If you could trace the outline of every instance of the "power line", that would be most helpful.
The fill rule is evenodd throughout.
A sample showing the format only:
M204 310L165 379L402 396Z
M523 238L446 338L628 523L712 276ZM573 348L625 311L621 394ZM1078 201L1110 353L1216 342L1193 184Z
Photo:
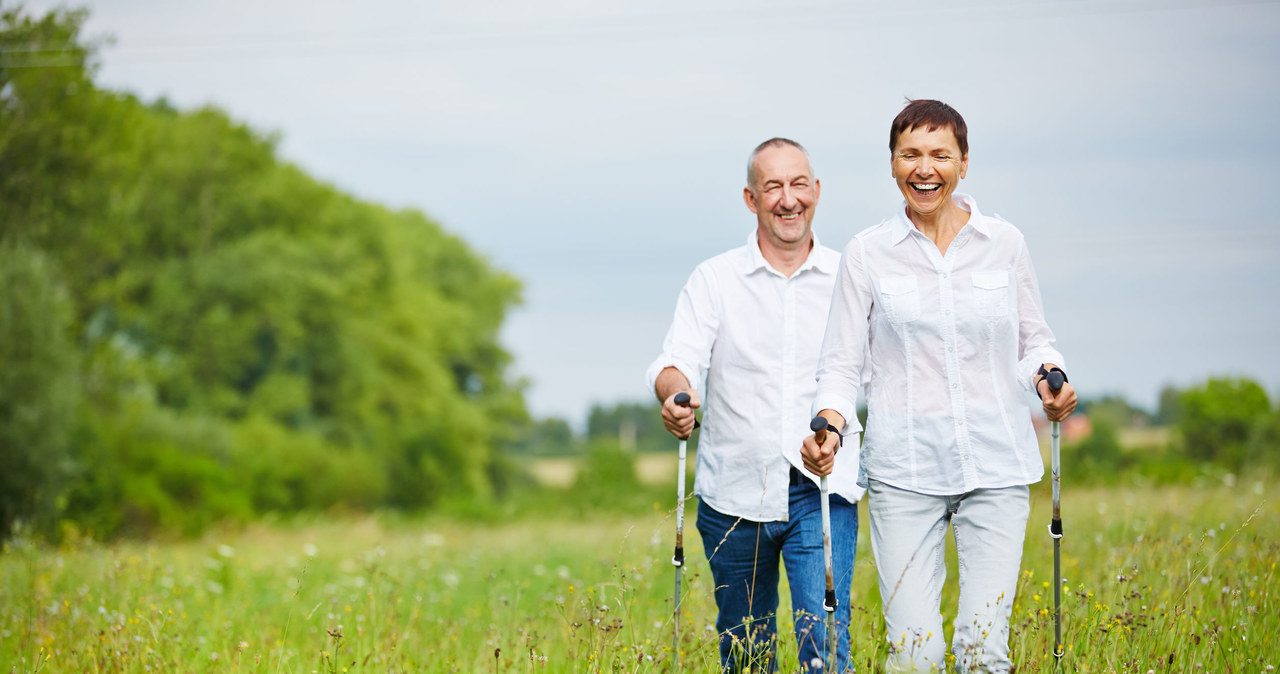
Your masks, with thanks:
M531 24L527 22L491 21L418 26L413 28L358 31L320 31L230 36L174 36L134 39L125 44L96 47L99 52L111 51L113 63L147 64L269 58L303 58L360 52L385 53L478 50L574 46L596 42L618 45L696 37L726 37L760 31L772 33L791 31L822 32L845 29L854 20L859 28L885 24L906 27L931 23L968 23L992 19L1019 21L1207 9L1221 10L1231 6L1276 6L1280 0L1129 0L1041 1L997 0L978 5L961 6L948 4L922 11L917 3L905 9L900 3L870 0L852 6L827 4L792 7L781 13L753 14L742 8L726 11L634 14L572 24ZM15 69L78 66L82 60L56 57L82 51L76 44L57 47L0 47L0 56L17 56L0 60L0 68Z

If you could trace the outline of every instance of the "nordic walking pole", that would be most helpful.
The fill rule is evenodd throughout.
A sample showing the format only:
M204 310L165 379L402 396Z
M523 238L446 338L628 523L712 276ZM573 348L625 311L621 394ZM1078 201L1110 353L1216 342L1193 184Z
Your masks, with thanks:
M676 539L672 563L675 569L673 646L673 650L677 672L680 668L679 634L682 569L684 562L683 535L683 525L687 447L687 438L679 440L676 524ZM672 401L678 406L688 406L691 399L687 392L678 392ZM695 418L694 429L698 428L699 424Z
M1052 491L1052 518L1049 530L1054 546L1054 590L1055 612L1055 635L1054 656L1060 660L1064 654L1061 635L1061 567L1060 546L1063 530L1060 512L1060 462L1059 449L1060 439L1059 422L1053 420L1051 428L1051 469ZM1050 390L1055 394L1062 389L1065 378L1061 370L1052 370L1047 374L1046 379Z
M827 475L820 476L821 511L826 590L823 604L826 614L826 622L828 642L828 655L826 671L833 671L837 664L837 636L835 626L835 612L839 603L834 590L828 479ZM829 423L824 417L816 416L811 420L810 428L814 433L814 440L820 446L825 442Z

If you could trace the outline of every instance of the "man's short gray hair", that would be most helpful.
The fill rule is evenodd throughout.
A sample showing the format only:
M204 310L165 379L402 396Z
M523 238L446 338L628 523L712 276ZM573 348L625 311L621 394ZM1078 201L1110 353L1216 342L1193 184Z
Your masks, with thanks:
M804 155L807 161L810 161L810 169L812 172L812 163L806 149L796 141L781 137L774 137L759 144L752 152L748 159L747 172L747 187L754 193L756 177L755 170L755 162L760 152L768 148L773 147L791 146L801 151Z

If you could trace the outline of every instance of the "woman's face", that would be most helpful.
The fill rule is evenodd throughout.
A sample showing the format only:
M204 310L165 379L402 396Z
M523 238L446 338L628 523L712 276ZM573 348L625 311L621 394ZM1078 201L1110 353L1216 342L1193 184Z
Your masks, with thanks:
M891 160L892 174L907 203L910 213L921 216L931 216L940 213L942 209L951 203L951 195L967 170L967 155L962 155L953 132L948 128L929 129L918 127L900 134Z

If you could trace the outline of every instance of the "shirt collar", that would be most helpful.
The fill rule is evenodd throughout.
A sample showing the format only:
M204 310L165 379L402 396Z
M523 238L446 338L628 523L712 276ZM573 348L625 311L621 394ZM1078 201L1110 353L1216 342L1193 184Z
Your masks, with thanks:
M990 228L985 216L979 210L975 200L970 195L961 193L953 193L952 199L962 208L970 213L970 217L965 227L972 226L977 233L990 238ZM903 199L892 224L892 240L895 245L906 239L909 234L916 229L914 224L907 215L907 204Z
M821 244L816 232L812 232L812 247L804 263L796 270L797 274L806 270L814 270L826 274L834 274L839 266L837 257L823 254L821 250ZM767 261L760 250L758 240L758 230L754 229L749 234L747 242L748 263L743 271L744 275L749 275L760 270L773 270L772 266Z

